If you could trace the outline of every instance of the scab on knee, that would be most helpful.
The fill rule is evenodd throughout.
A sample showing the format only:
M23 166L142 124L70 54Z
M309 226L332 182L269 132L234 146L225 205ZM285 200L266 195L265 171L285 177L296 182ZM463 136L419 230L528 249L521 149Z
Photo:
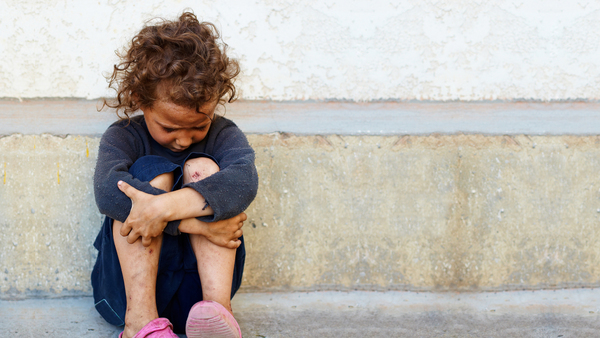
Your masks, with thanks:
M192 182L196 182L210 176L215 173L220 171L219 167L214 161L209 158L205 157L199 157L186 161L184 165L183 172L183 183L186 184Z

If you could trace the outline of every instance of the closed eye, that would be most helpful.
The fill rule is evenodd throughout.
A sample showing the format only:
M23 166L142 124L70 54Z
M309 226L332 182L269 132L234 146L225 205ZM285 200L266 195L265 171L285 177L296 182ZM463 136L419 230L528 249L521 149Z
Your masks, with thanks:
M168 133L171 133L175 131L177 129L163 127L163 130Z
M200 127L194 127L195 131L196 130L202 131L206 129L206 126L202 126Z

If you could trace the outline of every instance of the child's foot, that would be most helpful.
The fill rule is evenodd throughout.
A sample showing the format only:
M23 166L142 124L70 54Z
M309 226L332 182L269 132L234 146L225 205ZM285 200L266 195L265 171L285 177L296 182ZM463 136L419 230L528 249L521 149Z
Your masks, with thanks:
M217 302L211 301L202 301L195 304L190 310L186 324L186 334L188 338L242 338L241 331L237 322L231 313L227 309Z
M165 318L157 318L150 322L142 328L139 332L135 334L132 338L178 338L178 336L172 331L173 327L169 320ZM119 336L119 338L122 338L123 334L122 332Z

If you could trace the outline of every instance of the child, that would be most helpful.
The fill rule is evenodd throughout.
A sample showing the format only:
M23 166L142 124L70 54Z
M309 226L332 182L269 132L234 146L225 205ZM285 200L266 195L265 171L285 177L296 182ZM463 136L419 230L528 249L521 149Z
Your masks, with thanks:
M95 198L99 209L106 217L102 228L94 244L99 251L92 278L96 310L111 324L126 326L119 337L177 337L173 332L186 333L188 337L241 337L241 331L232 314L230 299L240 287L245 259L245 251L241 228L247 217L243 212L255 197L258 184L253 152L244 135L233 122L215 114L217 105L235 100L234 78L240 73L238 63L226 57L226 45L218 43L219 35L213 24L198 21L194 14L185 11L177 21L165 21L143 28L135 37L110 78L110 86L118 91L114 102L104 104L125 114L125 118L109 127L101 139L94 181ZM143 115L129 116L140 109Z

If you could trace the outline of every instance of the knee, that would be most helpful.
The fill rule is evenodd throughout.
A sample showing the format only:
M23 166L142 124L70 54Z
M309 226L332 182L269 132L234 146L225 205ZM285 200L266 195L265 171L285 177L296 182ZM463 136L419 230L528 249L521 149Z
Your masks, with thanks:
M169 173L164 173L157 176L149 182L151 186L155 187L156 188L164 190L168 192L171 191L172 188L174 184L174 176L172 172L167 172Z
M186 184L192 182L196 182L201 180L212 175L220 170L218 165L214 161L209 158L205 157L199 157L186 161L184 165L183 172L183 183Z

